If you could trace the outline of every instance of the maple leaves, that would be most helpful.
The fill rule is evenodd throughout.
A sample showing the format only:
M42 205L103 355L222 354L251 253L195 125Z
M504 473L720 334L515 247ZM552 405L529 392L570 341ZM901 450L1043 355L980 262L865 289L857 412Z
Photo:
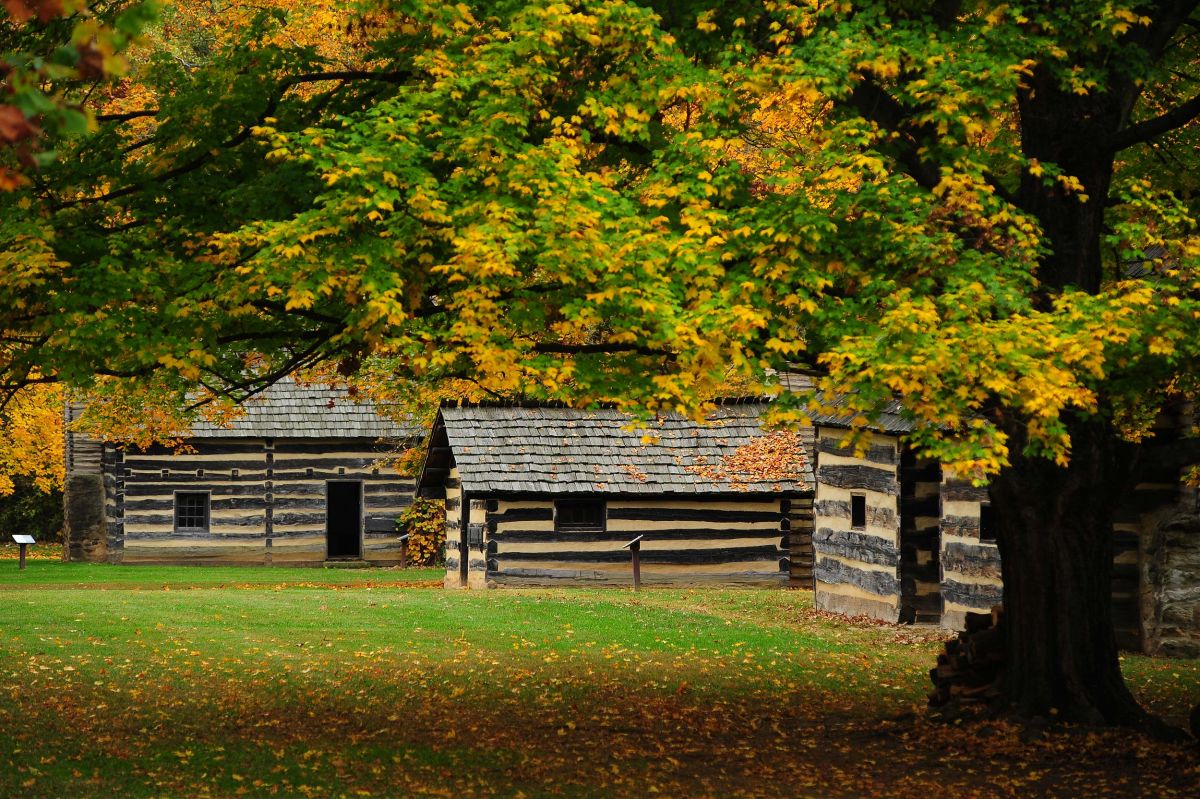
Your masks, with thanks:
M710 463L702 457L696 458L696 463L685 466L687 470L714 481L729 481L733 490L744 490L752 483L791 482L802 480L805 466L805 448L799 432L794 430L772 430L736 448L733 453L723 456L718 463Z
M26 388L14 395L0 414L0 495L11 494L14 488L13 477L20 476L28 478L37 490L47 492L62 487L64 476L64 393L60 386L39 385Z
M444 557L446 511L444 502L425 499L417 497L401 514L397 521L397 527L400 533L409 535L406 545L408 563L414 566L432 566L441 563Z
M97 82L125 68L119 52L150 18L151 4L135 3L118 13L94 13L85 0L4 0L3 7L8 19L0 22L14 33L11 46L23 49L3 52L0 71L0 192L14 191L28 182L23 172L45 166L55 156L51 148L59 137L81 135L93 125L89 110L84 109L76 83L83 81ZM71 20L67 27L49 25L61 19ZM67 33L66 42L57 39Z

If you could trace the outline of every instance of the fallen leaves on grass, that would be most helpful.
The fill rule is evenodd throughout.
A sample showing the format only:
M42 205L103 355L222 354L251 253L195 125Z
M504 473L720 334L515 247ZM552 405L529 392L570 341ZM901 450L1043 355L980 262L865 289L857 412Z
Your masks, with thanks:
M10 750L0 754L0 793L28 796L506 796L527 795L751 797L781 796L1008 797L1079 795L1185 797L1200 775L1196 751L1155 744L1125 733L1053 728L1031 739L1016 725L983 722L931 723L920 705L934 642L905 638L899 627L863 622L836 625L799 592L735 591L518 591L483 594L338 586L283 591L267 586L205 591L120 593L78 590L57 611L52 592L39 592L45 617L0 629L0 725L9 735ZM1194 680L1200 671L1175 663ZM1170 674L1153 672L1155 685Z

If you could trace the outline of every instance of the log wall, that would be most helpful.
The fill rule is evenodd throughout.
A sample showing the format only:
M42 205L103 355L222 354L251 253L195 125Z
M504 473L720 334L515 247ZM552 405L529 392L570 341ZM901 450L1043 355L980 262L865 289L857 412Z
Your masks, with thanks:
M941 587L944 605L942 624L949 629L964 630L967 612L989 612L993 606L1001 604L1003 598L999 551L995 543L980 541L980 510L982 503L988 501L987 487L976 487L954 475L951 470L945 468L942 482L941 559L942 574Z
M937 462L917 459L908 447L901 447L900 545L901 623L938 623L942 620L943 600L941 587L940 544L941 498L942 470Z
M108 549L109 527L106 511L105 477L103 469L104 448L99 441L71 430L72 423L82 414L83 406L79 403L68 403L64 411L65 431L64 454L65 459L64 502L64 558L71 561L106 562L110 557Z
M864 452L859 453L844 446L845 430L821 427L817 431L816 493L814 511L815 605L819 608L852 616L863 615L895 623L899 616L899 526L897 444L896 437L873 433ZM852 498L855 494L865 496L866 524L860 529L852 528Z
M459 588L467 586L463 574L461 551L463 541L462 518L463 510L461 476L456 466L451 465L449 475L445 481L445 524L446 528L445 559L446 571L443 584L447 588Z
M786 533L787 548L789 552L789 585L794 588L814 589L813 515L813 497L809 496L800 498L784 499L781 507Z
M646 584L737 584L786 585L790 574L789 550L785 543L787 524L781 501L803 504L808 498L748 497L744 499L609 499L606 530L587 532L556 532L552 499L493 499L484 505L484 531L489 585L555 585L570 584L631 585L631 553L621 546L643 534L641 545L641 577Z
M363 486L362 559L381 566L398 564L401 546L394 520L411 500L413 482L376 463L391 447L368 439L220 439L189 441L192 452L179 454L163 448L113 453L104 459L110 546L118 554L109 558L122 563L300 565L319 565L326 560L326 481L361 481ZM210 514L208 531L178 532L174 530L174 493L203 492L209 495Z

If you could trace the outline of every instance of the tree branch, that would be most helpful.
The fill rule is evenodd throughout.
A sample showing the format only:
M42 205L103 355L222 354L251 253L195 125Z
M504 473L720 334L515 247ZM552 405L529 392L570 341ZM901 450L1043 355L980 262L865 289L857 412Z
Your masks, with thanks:
M910 129L908 113L902 105L870 78L864 77L851 94L851 103L863 117L903 138L894 153L914 180L926 189L932 189L941 179L936 167L918 156L918 147Z
M673 358L676 354L668 350L656 349L642 345L605 343L576 345L547 342L543 342L533 345L533 351L545 354L602 354L633 353L655 357L666 357Z
M150 117L154 117L158 115L159 109L144 109L137 111L114 114L105 114L96 116L96 121L101 123L110 122L121 122L139 118Z
M1200 115L1200 93L1170 111L1158 116L1138 123L1118 131L1103 144L1103 149L1114 153L1140 143L1144 143L1185 125Z
M318 82L366 80L397 84L402 83L412 77L410 72L331 71L304 74L282 79L264 109L253 122L243 125L237 133L217 147L225 150L232 149L249 139L252 129L274 115L280 101L289 89L301 84ZM198 156L183 164L139 183L132 184L101 195L62 202L54 206L55 211L74 206L85 206L117 199L134 194L151 185L167 182L202 167L214 158L212 149L207 149Z

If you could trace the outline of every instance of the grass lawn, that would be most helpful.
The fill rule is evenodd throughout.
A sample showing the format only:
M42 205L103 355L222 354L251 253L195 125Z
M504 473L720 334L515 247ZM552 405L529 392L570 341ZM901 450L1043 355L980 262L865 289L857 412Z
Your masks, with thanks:
M942 635L931 630L845 623L813 610L808 592L775 590L560 590L442 591L437 571L117 567L33 561L25 572L0 559L0 797L448 796L914 796L1196 796L1200 781L1198 750L1157 744L1123 734L1065 728L1022 742L1020 729L1003 723L933 724L923 711L927 674ZM1178 722L1200 698L1200 663L1125 657L1128 680L1147 704Z

